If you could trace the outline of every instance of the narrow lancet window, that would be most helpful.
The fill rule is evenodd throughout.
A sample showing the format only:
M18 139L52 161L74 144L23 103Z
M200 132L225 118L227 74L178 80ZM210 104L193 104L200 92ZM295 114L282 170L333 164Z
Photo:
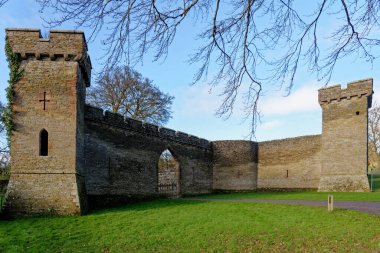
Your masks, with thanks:
M40 140L39 155L42 156L48 156L48 132L44 129L42 129L40 133Z

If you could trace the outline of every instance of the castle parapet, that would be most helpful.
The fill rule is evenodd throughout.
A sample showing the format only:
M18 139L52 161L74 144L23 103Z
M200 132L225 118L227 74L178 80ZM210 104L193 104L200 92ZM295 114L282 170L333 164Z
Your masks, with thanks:
M346 89L342 89L340 85L331 86L326 88L319 89L318 94L318 100L320 105L327 104L334 100L339 101L343 99L350 99L353 97L359 97L359 98L363 96L371 98L371 96L373 93L373 79L365 79L349 83L348 84ZM369 107L371 107L371 99L369 99Z
M209 141L204 139L199 138L188 134L163 127L161 127L148 123L137 120L114 113L108 111L104 111L100 108L94 107L90 105L85 105L85 119L88 120L108 125L122 129L131 131L163 139L177 142L197 147L206 149L210 149L211 145Z
M91 63L90 58L87 52L88 51L84 33L80 31L68 30L51 30L48 38L43 38L39 29L20 29L8 28L6 31L7 40L14 53L20 54L22 60L26 60L30 59L37 60L66 61L74 61L78 62L81 68L86 85L89 86L91 78Z

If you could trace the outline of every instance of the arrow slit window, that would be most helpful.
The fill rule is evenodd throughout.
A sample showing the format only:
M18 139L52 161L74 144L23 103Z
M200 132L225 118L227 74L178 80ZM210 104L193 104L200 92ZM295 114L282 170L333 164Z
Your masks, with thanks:
M39 155L42 156L48 156L48 132L44 129L43 128L40 132L39 144Z

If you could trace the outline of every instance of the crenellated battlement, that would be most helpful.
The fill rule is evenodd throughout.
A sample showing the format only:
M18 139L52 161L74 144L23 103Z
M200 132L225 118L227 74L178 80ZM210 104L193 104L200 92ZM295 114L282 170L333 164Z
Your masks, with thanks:
M159 138L173 141L206 149L210 149L211 145L209 141L189 134L162 127L123 116L119 114L110 112L90 105L85 105L85 120L88 120L97 122L115 127L140 133L146 135L153 136Z
M339 101L343 99L350 99L353 97L363 97L361 96L370 97L373 93L373 79L363 79L365 80L360 80L348 83L347 88L343 89L342 90L341 85L337 85L319 89L318 94L318 100L320 105L327 104L333 101ZM371 98L369 101L369 107L371 107Z
M140 121L85 104L86 90L91 78L91 63L84 35L82 31L50 31L48 38L42 37L40 29L6 29L7 53L10 47L21 59L22 77L13 83L14 98L12 102L14 128L10 139L12 163L9 183L7 189L7 210L11 215L42 213L53 210L59 214L71 215L83 213L91 206L127 200L157 197L168 194L193 195L211 193L215 190L243 191L261 189L271 189L317 188L321 191L369 191L367 174L368 158L368 112L373 92L373 79L350 82L345 89L338 85L319 90L319 102L322 108L322 134L263 142L241 141L219 141L211 142L186 133ZM175 161L175 172L171 181L175 183L175 192L161 192L162 162L167 149ZM166 168L174 166L168 162ZM172 173L174 168L166 171Z
M50 30L48 38L43 38L39 29L20 29L8 28L6 31L7 40L14 53L20 54L22 60L60 61L71 61L78 62L81 68L87 86L90 86L91 72L91 61L87 51L88 51L84 33L80 31L68 30Z

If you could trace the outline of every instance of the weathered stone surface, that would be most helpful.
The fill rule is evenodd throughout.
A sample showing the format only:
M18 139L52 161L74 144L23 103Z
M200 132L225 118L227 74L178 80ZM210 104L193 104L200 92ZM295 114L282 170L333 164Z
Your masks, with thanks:
M54 174L50 173L46 174L22 174L12 173L8 187L7 194L7 208L12 214L23 215L27 215L37 213L45 213L69 215L76 215L81 214L81 207L84 208L80 202L78 193L80 189L78 189L78 175L72 173L68 174Z
M321 105L335 101L340 101L343 99L350 99L354 97L362 98L362 96L366 97L371 98L373 91L372 79L363 79L365 80L360 80L348 83L347 88L342 90L341 85L337 85L324 88L320 89L318 95L318 100ZM371 100L368 106L371 107Z
M213 144L213 160L214 164L213 171L213 178L214 190L231 190L235 191L248 190L253 190L257 188L258 158L258 144L250 141L215 141Z
M11 176L8 188L7 201L9 209L12 213L27 213L40 212L44 209L52 209L61 214L77 214L85 210L85 189L81 186L85 185L77 178L83 178L83 146L84 140L83 129L85 86L83 70L80 66L80 59L68 61L45 60L37 57L27 57L22 60L23 76L15 85L15 97L13 105L13 119L15 127L11 141L11 151L12 163ZM14 30L8 29L7 34L8 41L15 53L27 53L32 52L60 54L66 52L82 54L87 51L85 44L83 33L53 33L51 40L39 38L39 31L33 30ZM40 156L39 152L40 138L40 133L43 128L48 132L48 156ZM44 106L40 96L44 93L47 100Z
M258 150L258 159L259 163L258 168L258 188L289 188L293 189L298 188L318 188L321 168L321 135L316 135L314 136L307 136L262 142L259 143Z
M367 178L367 168L368 158L367 149L368 133L367 129L368 123L368 109L371 105L372 91L372 79L350 83L346 89L342 89L338 86L319 90L320 97L319 101L323 111L322 140L322 154L321 159L322 163L321 176L319 191L369 191L369 186Z
M321 136L309 136L263 142L237 141L221 141L213 142L213 159L214 163L213 172L214 190L254 190L258 188L268 188L282 189L289 188L293 189L298 188L318 188L321 165L320 157L321 141Z
M363 173L362 175L350 175L347 173L349 175L322 175L320 179L319 187L319 191L328 192L365 192L369 191L369 184L367 175Z
M48 38L42 38L40 29L22 29L8 28L6 31L6 35L14 53L19 53L24 60L31 59L53 61L69 61L78 62L82 70L83 77L89 87L91 76L91 62L87 52L87 46L84 33L82 31L66 30L51 30Z
M367 162L367 120L372 94L372 79L358 81L349 84L346 90L337 85L319 90L319 102L323 110L323 128L322 135L308 136L262 142L240 141L210 141L181 132L128 118L85 104L85 87L90 84L91 64L83 32L74 31L51 31L49 39L41 38L40 31L31 29L7 29L7 38L14 52L22 55L23 78L15 84L14 115L15 130L11 140L12 169L7 194L7 209L13 213L26 214L45 212L52 212L60 214L81 214L87 209L87 198L103 204L136 198L146 199L159 196L158 185L159 175L165 182L170 183L168 178L179 177L178 195L209 193L215 190L254 190L258 188L317 188L321 191L369 191L366 174ZM170 150L179 165L178 171L161 174L158 170L159 157L166 148ZM48 132L48 156L41 156L39 152L40 133L43 128Z
M210 148L206 149L201 146L196 146L175 139L165 138L150 134L142 129L138 132L134 129L119 127L109 123L105 120L96 120L86 117L85 125L86 141L85 139L86 186L88 194L97 196L102 195L113 196L132 196L147 197L158 195L157 184L158 186L158 161L161 154L168 147L179 164L179 175L180 179L179 188L179 194L185 195L190 194L208 193L212 191L212 175L211 152Z

